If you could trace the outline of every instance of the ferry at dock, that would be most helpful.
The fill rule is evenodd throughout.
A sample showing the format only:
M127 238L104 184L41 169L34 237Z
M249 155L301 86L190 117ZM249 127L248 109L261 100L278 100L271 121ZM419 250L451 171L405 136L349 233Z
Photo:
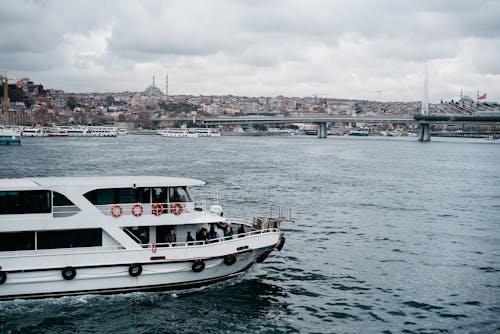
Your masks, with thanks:
M256 263L263 262L274 249L282 250L285 239L279 227L282 222L291 218L284 218L282 214L256 217L252 220L224 218L221 205L216 204L207 208L207 203L193 200L189 188L204 185L203 181L193 179L157 176L112 176L106 177L57 177L10 179L0 179L0 300L53 297L94 293L99 294L120 293L134 291L152 291L196 287L231 278L244 272Z
M22 131L22 136L27 137L116 137L118 134L123 135L129 133L125 130L120 130L116 127L96 126L53 126L51 127L24 127Z
M167 128L158 131L158 135L159 134L166 137L185 137L189 138L208 137L221 137L221 134L220 130L211 128Z

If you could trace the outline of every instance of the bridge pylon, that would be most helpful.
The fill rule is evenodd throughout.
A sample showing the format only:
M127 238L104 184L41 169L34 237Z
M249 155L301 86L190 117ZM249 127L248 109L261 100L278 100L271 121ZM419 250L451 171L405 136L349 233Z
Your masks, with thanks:
M317 123L318 125L317 137L320 138L327 138L327 131L326 122L320 122L322 123Z
M430 130L430 124L426 123L420 123L418 127L418 141L425 142L429 142L431 137Z

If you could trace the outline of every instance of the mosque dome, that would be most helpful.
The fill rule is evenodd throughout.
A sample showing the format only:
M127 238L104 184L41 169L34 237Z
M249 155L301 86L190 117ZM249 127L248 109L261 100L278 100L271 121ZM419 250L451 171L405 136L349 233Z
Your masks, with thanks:
M164 95L162 91L156 86L154 80L154 76L153 78L153 83L145 89L145 91L140 95L151 96L162 96Z

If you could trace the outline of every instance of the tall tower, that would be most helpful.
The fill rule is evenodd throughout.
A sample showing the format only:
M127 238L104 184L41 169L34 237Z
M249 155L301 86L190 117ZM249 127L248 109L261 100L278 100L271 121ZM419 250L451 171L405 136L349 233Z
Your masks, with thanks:
M429 90L428 71L428 66L426 62L425 66L425 70L424 89L424 98L422 104L421 114L426 116L429 115Z
M165 91L165 95L168 96L168 73L166 76Z
M155 76L153 74L153 87L155 84Z

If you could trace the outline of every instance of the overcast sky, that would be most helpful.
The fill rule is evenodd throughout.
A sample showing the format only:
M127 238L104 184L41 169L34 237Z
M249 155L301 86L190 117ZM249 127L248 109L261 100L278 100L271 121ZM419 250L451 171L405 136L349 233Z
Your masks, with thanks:
M500 0L433 0L323 1L276 0L236 1L232 0L128 1L60 1L54 0L22 1L0 0L0 70L15 78L27 77L48 87L62 89L68 92L93 92L141 91L152 82L153 74L159 87L165 90L165 75L169 74L169 94L225 94L256 96L320 96L342 98L379 99L386 101L422 100L425 62L429 64L430 96L432 103L459 97L462 88L464 94L475 98L478 90L482 93L487 92L489 101L500 101Z

